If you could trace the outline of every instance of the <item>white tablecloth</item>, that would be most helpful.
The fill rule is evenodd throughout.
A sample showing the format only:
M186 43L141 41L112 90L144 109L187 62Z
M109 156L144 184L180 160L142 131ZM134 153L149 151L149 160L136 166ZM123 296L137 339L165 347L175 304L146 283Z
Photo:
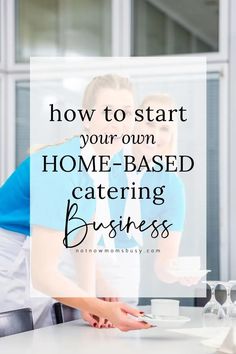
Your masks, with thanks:
M81 321L75 321L67 323L53 326L2 338L0 340L0 353L5 354L68 354L72 353L85 354L128 354L132 353L137 354L151 353L160 354L196 354L209 353L209 350L201 344L200 338L179 334L155 327L147 330L126 332L122 332L117 329L99 329L91 328ZM202 327L201 308L181 308L180 314L191 317L191 321L185 327Z

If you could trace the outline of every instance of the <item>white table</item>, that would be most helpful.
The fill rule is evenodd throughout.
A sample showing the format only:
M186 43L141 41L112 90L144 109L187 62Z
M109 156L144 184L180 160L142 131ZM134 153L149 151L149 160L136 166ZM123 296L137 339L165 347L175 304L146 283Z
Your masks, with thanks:
M209 352L200 342L199 338L173 333L166 330L155 327L147 330L138 331L122 332L117 329L96 329L88 326L80 320L40 329L11 336L0 338L0 354L68 354L72 353L85 354L128 354L132 353L137 354L151 353L160 354L201 354ZM184 327L198 327L202 326L201 313L201 308L181 308L181 314L191 317L191 321Z

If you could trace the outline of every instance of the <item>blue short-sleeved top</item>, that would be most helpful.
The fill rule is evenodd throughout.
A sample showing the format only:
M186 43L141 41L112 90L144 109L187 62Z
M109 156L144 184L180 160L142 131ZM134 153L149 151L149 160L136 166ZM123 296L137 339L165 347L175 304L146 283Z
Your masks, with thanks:
M0 227L8 230L26 235L29 235L29 226L30 204L30 161L28 157L27 159L23 161L15 171L0 188Z

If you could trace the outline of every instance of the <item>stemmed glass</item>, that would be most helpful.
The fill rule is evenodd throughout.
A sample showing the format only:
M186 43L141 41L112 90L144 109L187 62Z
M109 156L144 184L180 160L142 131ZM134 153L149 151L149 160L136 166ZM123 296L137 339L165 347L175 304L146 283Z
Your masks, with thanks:
M211 290L211 297L208 303L204 306L203 311L203 316L205 320L213 321L216 320L221 320L225 318L225 312L220 303L216 300L215 294L215 290L216 286L220 283L217 281L206 281L202 282L208 284Z
M230 285L230 291L229 298L230 296L231 305L229 311L229 317L233 319L236 319L236 301L232 302L231 296L231 292L232 288L236 285L236 281L234 280L232 280L228 282Z
M236 307L233 303L231 299L231 291L233 286L236 285L236 281L231 281L227 282L219 281L218 284L224 286L226 290L226 296L227 294L226 300L222 306L223 310L224 310L225 314L227 317L228 318L234 317L233 315L234 311L233 310L234 306ZM236 311L236 309L234 310ZM236 316L236 312L235 313Z

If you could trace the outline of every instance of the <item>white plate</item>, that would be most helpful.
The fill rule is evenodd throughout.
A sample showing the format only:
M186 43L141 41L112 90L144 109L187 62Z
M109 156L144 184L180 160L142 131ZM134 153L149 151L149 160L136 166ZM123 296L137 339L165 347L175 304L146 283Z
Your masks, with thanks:
M192 277L201 278L207 274L208 273L212 271L210 270L204 270L206 269L200 270L196 270L192 271L188 270L176 270L173 269L169 270L169 272L170 274L176 277Z
M190 321L190 319L189 317L181 316L176 317L168 316L159 316L154 318L151 314L146 314L146 315L138 317L139 322L140 321L144 321L154 326L156 326L162 328L173 328L181 326Z

